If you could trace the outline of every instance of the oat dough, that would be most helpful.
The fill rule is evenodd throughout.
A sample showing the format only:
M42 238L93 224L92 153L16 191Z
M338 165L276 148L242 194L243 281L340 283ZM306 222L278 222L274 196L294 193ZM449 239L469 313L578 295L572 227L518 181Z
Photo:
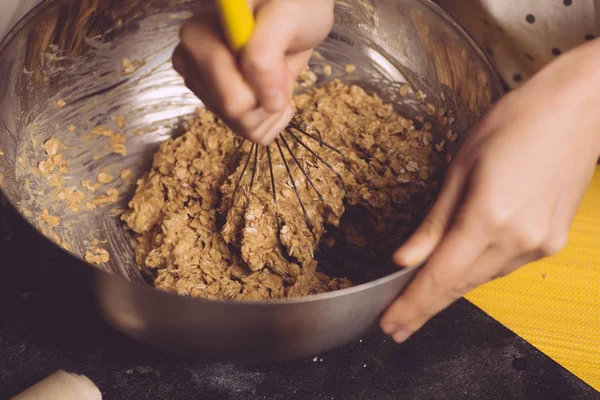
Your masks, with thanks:
M321 242L334 247L333 233L352 246L364 247L399 240L414 214L415 201L420 208L428 198L425 183L433 173L434 156L431 133L415 129L413 122L396 114L377 97L368 95L357 86L349 87L336 81L294 97L301 117L320 131L325 142L339 150L343 156L298 131L286 132L268 149L247 143L238 148L239 139L209 111L199 109L197 118L189 120L185 135L166 141L155 155L152 170L138 181L138 187L123 220L138 236L136 259L141 268L152 273L155 286L160 289L198 297L229 299L272 299L316 294L351 286L351 282L343 277L331 277L319 271L315 255Z

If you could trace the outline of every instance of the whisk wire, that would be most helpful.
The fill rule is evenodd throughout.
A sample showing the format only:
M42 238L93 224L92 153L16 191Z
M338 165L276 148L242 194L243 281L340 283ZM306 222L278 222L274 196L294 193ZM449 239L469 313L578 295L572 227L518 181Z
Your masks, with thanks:
M311 134L305 129L298 124L292 122L289 125L304 135L316 141L322 145L337 153L339 155L346 161L346 156L340 151L334 147L330 145L323 140L321 132L315 128L311 128L316 131L317 131L321 138L315 136ZM291 130L288 128L285 129L291 133Z
M273 199L276 221L277 232L280 232L281 229L280 224L278 208L277 201L277 197L275 183L274 173L273 169L272 162L270 147L266 147L266 151L268 159L269 170L270 172L271 183Z
M235 198L240 186L240 184L244 176L250 161L251 157L249 156L246 160L246 161L242 170L237 180L234 190L232 194L230 207L233 208L233 207L235 203ZM251 155L254 149L257 145L253 143L251 147L250 153Z
M296 114L288 126L274 142L278 150L282 163L286 170L292 188L296 196L305 219L306 225L316 240L316 235L306 207L295 180L289 163L284 153L284 148L303 175L321 202L324 209L327 209L327 204L323 196L290 145L290 139L285 137L288 135L300 146L335 174L344 187L344 182L340 173L328 162L300 138L294 131L300 132L303 136L315 141L321 146L328 148L340 156L346 164L347 160L342 152L324 141L321 132L304 121ZM260 150L259 145L253 143L237 179L231 198L230 208L234 207L237 194L242 184L246 172L251 165L252 170L249 187L246 193L245 208L249 206L260 164ZM271 146L266 146L266 150L272 194L272 198L276 220L277 232L281 232L281 221L273 163L273 155ZM229 175L229 167L241 152L246 140L241 140L225 165L226 174ZM317 132L316 136L311 132Z
M309 229L314 235L313 228L312 224L309 217L305 206L302 200L296 184L287 161L284 155L278 138L276 138L275 141L276 144L289 177L291 185L295 193L300 205L306 220L306 223Z
M252 173L249 190L248 196L248 203L246 204L249 204L252 196L252 190L254 183L256 174L259 167L258 160L258 156L260 147L257 145L255 146L254 147L254 161Z
M286 132L294 138L294 140L309 152L314 157L321 162L337 176L343 186L344 184L343 179L337 170L326 161L307 145L289 129L286 129ZM336 149L337 153L344 155ZM346 160L345 158L344 156L344 160Z
M287 141L283 135L280 136L282 142L295 163L302 173L319 198L323 205L324 210L326 207L326 203L322 195L313 182L297 158L292 151Z
M245 144L246 140L244 139L240 141L235 150L228 159L228 160L225 166L225 171L226 175L228 175L229 167L230 167L232 162L236 157L239 153L243 145Z

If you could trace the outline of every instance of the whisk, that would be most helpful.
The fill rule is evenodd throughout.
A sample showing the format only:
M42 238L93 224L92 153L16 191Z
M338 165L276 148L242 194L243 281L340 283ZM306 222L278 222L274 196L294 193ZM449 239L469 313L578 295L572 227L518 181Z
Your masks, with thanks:
M235 202L236 196L241 186L246 171L250 169L252 174L250 178L249 191L251 195L258 168L261 151L265 151L267 157L270 177L271 189L275 211L277 231L281 230L281 225L277 203L277 193L273 168L273 152L277 152L287 173L292 188L297 198L307 226L314 237L314 231L305 205L298 188L290 167L291 163L295 164L317 196L325 211L327 207L325 199L292 149L290 143L295 142L326 167L333 172L343 187L344 182L340 172L308 145L308 141L313 141L335 153L346 163L346 158L342 152L324 141L322 133L315 127L303 120L296 112L287 127L281 132L272 145L264 147L253 143L246 159L243 163L242 171L237 178L231 198L231 207ZM252 35L254 28L254 16L246 0L218 0L218 6L222 25L230 47L235 52L240 52ZM233 162L238 156L246 141L242 139L226 163L225 171L227 175Z
M277 204L277 192L275 184L275 176L273 171L272 152L277 151L286 170L292 188L297 198L308 228L313 233L313 227L290 167L292 161L300 171L323 205L323 209L327 209L327 204L324 198L292 149L290 142L295 142L336 175L343 187L344 182L340 172L302 140L303 137L316 142L320 145L332 151L346 161L344 154L333 146L325 142L320 131L306 122L296 113L289 124L275 140L273 145L263 147L257 144L253 143L236 182L231 198L231 206L235 203L236 196L241 186L242 181L247 170L251 169L252 173L249 186L249 193L251 193L258 168L260 153L263 148L266 153L268 162L271 187L278 231L281 229ZM234 152L229 158L225 167L226 174L228 174L231 165L239 154L246 140L242 140L237 146Z

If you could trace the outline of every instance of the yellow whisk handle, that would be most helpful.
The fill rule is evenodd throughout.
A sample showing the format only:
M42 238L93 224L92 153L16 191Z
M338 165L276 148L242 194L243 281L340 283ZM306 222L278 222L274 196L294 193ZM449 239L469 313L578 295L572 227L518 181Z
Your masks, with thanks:
M247 0L218 0L218 7L222 26L229 45L232 51L237 53L242 50L250 39L254 30L255 22L254 16Z

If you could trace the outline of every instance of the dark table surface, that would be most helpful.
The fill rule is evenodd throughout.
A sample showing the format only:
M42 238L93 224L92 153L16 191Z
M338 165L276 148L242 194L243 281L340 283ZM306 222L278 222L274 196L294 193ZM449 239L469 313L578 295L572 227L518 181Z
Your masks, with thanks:
M266 366L235 365L177 358L133 341L103 324L96 315L91 297L85 285L71 279L63 269L65 255L43 240L0 200L0 399L9 398L58 369L84 374L94 381L106 399L268 399L276 400L385 399L600 399L599 393L465 300L460 301L437 317L404 345L397 345L380 333L368 336L342 349L306 360Z

